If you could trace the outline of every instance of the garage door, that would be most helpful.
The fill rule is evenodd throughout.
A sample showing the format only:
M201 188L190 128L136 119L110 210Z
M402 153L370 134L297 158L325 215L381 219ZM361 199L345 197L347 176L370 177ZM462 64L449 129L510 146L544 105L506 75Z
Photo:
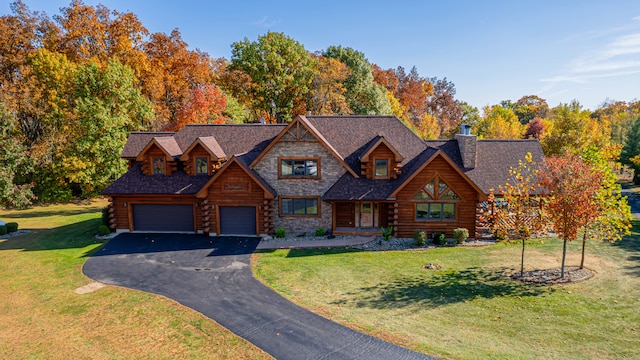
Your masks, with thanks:
M220 215L220 234L249 235L256 235L256 207L219 207Z
M194 232L194 224L193 205L155 204L132 204L134 231L183 232Z

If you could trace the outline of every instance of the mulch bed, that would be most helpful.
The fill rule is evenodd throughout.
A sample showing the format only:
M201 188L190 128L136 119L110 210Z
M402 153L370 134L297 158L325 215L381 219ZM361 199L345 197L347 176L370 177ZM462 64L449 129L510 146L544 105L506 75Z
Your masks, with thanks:
M573 283L583 281L593 277L595 273L591 270L586 268L580 269L577 267L565 267L565 274L564 279L560 277L561 273L561 268L553 269L528 271L524 273L524 276L521 276L519 271L515 274L511 275L512 279L526 283L547 284L552 284Z

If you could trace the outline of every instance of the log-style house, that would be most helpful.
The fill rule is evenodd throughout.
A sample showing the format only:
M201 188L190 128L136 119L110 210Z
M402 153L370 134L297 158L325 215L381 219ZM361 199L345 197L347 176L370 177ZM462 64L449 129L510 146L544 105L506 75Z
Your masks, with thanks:
M110 198L110 220L112 229L121 232L185 232L215 235L272 235L279 226L289 233L312 232L320 227L329 230L335 235L360 234L379 234L379 228L393 226L394 237L411 237L416 229L451 234L454 228L467 228L472 235L476 232L477 204L485 200L491 190L506 182L510 167L515 167L529 151L537 162L542 160L543 154L538 140L478 140L465 129L452 140L423 141L394 116L298 116L290 124L189 125L176 132L132 132L121 155L129 161L129 171L101 192Z

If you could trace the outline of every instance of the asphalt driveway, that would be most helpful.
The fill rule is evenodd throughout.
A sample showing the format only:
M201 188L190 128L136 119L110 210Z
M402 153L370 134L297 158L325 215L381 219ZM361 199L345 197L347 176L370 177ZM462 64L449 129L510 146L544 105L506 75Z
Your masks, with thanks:
M84 264L83 273L99 282L131 288L166 296L211 318L234 333L246 339L278 359L433 359L423 355L350 329L312 313L286 300L254 278L250 266L250 257L259 242L257 238L228 237L212 238L204 236L165 234L121 234L110 241Z

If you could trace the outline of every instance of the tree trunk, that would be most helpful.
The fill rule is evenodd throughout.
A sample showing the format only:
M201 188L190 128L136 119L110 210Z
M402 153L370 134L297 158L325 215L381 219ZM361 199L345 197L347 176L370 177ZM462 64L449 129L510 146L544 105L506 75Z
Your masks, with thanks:
M587 233L586 230L583 235L582 249L582 253L580 267L578 268L582 269L584 268L585 252L585 250Z
M521 261L521 275L523 278L524 274L524 261L525 245L525 241L523 238L522 242L522 246Z
M564 239L563 246L563 251L561 269L561 278L564 279L565 267L566 252L567 246L567 239Z

